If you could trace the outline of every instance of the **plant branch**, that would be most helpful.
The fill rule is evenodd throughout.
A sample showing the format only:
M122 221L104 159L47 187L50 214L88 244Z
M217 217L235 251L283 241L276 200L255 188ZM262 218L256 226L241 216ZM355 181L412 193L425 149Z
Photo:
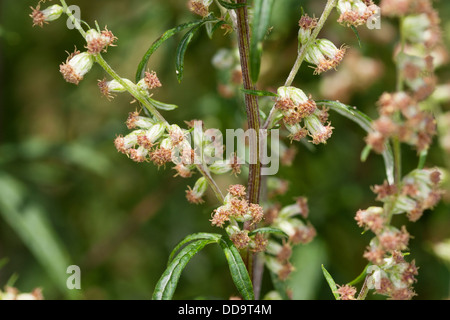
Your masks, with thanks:
M291 86L306 56L308 48L313 44L328 18L336 4L337 0L328 0L317 26L313 31L310 37L306 43L299 49L298 54L296 60L284 85L285 86ZM276 109L274 104L263 126L263 129L268 129L276 114Z
M261 166L259 144L260 138L259 134L260 124L258 100L256 96L249 94L245 94L245 101L248 124L249 129L254 129L257 139L255 149L257 150L251 150L252 155L250 160L257 160L255 161L250 161L248 184L248 202L257 204L259 202L259 198L261 179ZM248 18L248 12L246 7L243 7L236 10L237 18L237 28L238 42L243 80L244 89L249 90L256 90L250 75L250 32ZM245 0L238 0L237 3L245 3Z
M123 80L104 59L101 54L94 55L96 61L111 77L117 81L137 100L156 118L168 129L170 125L168 121L164 117L148 100L146 96L138 90L136 86L131 85ZM201 174L205 177L209 185L215 194L220 203L223 204L224 200L224 197L220 189L215 181L212 177L208 169L202 164L197 164L196 167ZM76 28L85 39L86 37L86 32L82 28L78 21L69 10L65 0L60 0L61 4L63 7L64 11L69 18L74 24Z

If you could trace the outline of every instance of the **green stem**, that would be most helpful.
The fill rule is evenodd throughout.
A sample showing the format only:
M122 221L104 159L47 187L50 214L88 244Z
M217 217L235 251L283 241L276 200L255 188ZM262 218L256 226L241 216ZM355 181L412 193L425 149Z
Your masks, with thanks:
M290 86L294 80L294 79L298 72L306 56L307 50L313 43L316 39L318 35L332 11L336 4L337 0L328 0L324 10L318 22L317 26L312 33L306 44L299 50L297 58L291 71L285 83L285 86Z
M66 4L65 0L60 0L60 2L62 6L64 11L68 16L70 20L71 20L75 27L80 33L83 37L84 38L86 38L86 33L82 27L81 26L78 20L73 15L68 8L67 4Z

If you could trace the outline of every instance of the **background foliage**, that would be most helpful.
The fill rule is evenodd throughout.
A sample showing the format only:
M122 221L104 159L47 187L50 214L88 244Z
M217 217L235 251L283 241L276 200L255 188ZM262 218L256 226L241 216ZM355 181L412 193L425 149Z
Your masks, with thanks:
M2 0L0 7L0 258L9 261L0 270L0 287L11 281L23 292L41 286L45 298L126 299L149 299L167 261L170 250L185 236L194 232L218 232L208 222L216 200L211 193L207 205L195 206L187 203L184 196L186 185L196 181L174 178L172 169L159 170L152 165L138 164L117 153L113 143L114 136L128 132L124 123L128 113L136 108L125 94L109 102L99 94L96 83L103 75L100 68L94 68L77 87L63 81L57 67L74 47L83 48L82 39L76 31L67 29L62 19L51 23L43 29L31 27L29 6L38 1ZM335 132L327 144L312 151L299 144L296 160L291 167L283 167L279 175L291 181L289 192L280 199L287 203L300 194L308 197L311 211L310 218L319 235L311 244L296 249L293 260L296 270L289 279L296 299L333 299L320 267L323 263L339 284L349 282L363 270L365 263L362 254L370 239L369 235L362 235L353 218L357 210L375 204L370 186L382 183L384 172L382 158L372 154L364 164L359 159L364 143L362 130L347 120L331 114ZM220 76L210 63L218 49L232 47L234 34L224 36L222 30L210 41L203 29L190 46L186 56L184 81L178 85L174 64L174 51L181 34L168 41L150 60L150 68L156 71L164 86L156 91L156 99L180 105L179 110L167 114L168 120L181 125L184 120L203 119L207 126L221 129L242 127L245 117L241 96L226 99L218 94L217 86ZM82 19L91 23L95 20L111 29L119 39L118 46L109 50L105 57L121 75L133 79L137 65L150 44L168 28L195 19L181 0L153 0L89 1L75 1L81 8ZM337 44L346 43L367 57L376 60L376 72L367 85L345 91L337 90L331 79L335 72L330 73L326 82L315 76L305 63L294 85L312 93L315 98L339 98L372 116L376 114L375 102L384 91L393 91L395 80L392 53L397 36L392 20L383 20L381 30L360 29L362 49L353 31L337 24L335 12L322 33ZM271 31L265 45L259 89L274 89L283 84L296 55L298 23L301 5L308 12L320 15L325 1L309 0L275 0ZM450 204L442 203L432 212L427 212L417 224L406 224L414 238L409 246L420 269L416 289L420 299L441 299L449 297L449 268L432 253L431 244L450 238ZM227 298L236 292L220 247L206 248L188 264L175 295L175 299L208 298ZM65 268L70 264L80 265L82 272L82 291L74 294L65 289ZM438 1L446 44L450 44L449 1ZM445 156L435 142L428 160L429 165L445 165ZM415 153L405 147L405 171L416 166ZM442 83L449 80L450 68L442 67L438 73ZM218 177L222 186L237 182L233 176ZM265 278L263 292L270 290L270 280Z

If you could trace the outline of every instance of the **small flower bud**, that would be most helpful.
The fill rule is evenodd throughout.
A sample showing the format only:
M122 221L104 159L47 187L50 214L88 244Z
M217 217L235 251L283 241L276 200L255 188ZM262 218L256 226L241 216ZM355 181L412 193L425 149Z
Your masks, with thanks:
M126 122L127 128L131 130L132 129L138 128L143 129L148 129L152 128L155 123L154 119L146 117L140 116L139 117L139 112L135 111L136 112L130 112L128 118Z
M315 144L319 144L321 143L326 144L327 141L331 136L334 128L329 125L324 126L318 118L314 115L307 117L304 119L306 126L310 136L313 138L312 143Z
M305 218L307 218L309 211L307 204L307 199L303 197L299 197L296 203L291 205L285 206L279 213L279 218L282 219L287 219L296 215L300 215L304 217Z
M57 5L53 5L41 11L40 8L40 4L38 4L36 8L31 7L32 11L31 15L30 13L30 17L32 17L33 21L33 27L37 25L41 27L43 27L44 24L48 24L48 22L56 20L61 16L63 12L63 8L61 6Z
M87 52L80 53L76 51L75 53L71 55L67 58L66 62L60 65L60 71L67 82L72 83L78 85L83 78L86 73L89 72L93 65L94 59L92 55Z
M220 160L219 160L210 165L209 168L210 171L215 174L224 174L231 171L232 169L228 161Z
M308 50L306 55L305 60L310 63L316 65L314 74L320 74L327 71L331 69L336 69L344 57L346 51L346 47L344 46L339 49L330 41L325 39L316 39L316 44L311 46Z
M212 4L213 0L190 0L188 4L189 10L194 13L203 17L205 17L209 15L209 11L208 9L211 4Z
M188 190L186 190L186 197L189 202L195 204L199 204L204 202L202 198L207 189L208 185L207 181L204 177L200 177L196 182L193 188L191 189L188 185Z
M161 87L162 85L156 74L156 72L152 71L150 72L145 72L145 77L140 80L137 84L138 88L145 91L148 90L155 89L153 88Z
M383 213L384 215L384 209L380 207L370 207L365 210L359 210L354 218L357 222L359 227L363 227L371 230L375 233L378 233L383 228L384 220Z
M294 271L294 267L288 262L281 263L278 259L275 258L270 256L266 256L265 259L265 263L268 269L270 270L278 276L282 281L286 280L292 271Z

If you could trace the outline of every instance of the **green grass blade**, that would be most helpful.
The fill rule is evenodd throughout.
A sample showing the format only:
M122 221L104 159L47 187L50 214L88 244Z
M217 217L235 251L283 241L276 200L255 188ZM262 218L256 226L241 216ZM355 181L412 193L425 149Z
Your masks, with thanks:
M188 46L192 40L195 34L200 28L203 24L203 23L200 24L195 26L186 33L180 42L176 50L176 71L178 82L181 82L182 79L184 74L184 59L186 51Z

